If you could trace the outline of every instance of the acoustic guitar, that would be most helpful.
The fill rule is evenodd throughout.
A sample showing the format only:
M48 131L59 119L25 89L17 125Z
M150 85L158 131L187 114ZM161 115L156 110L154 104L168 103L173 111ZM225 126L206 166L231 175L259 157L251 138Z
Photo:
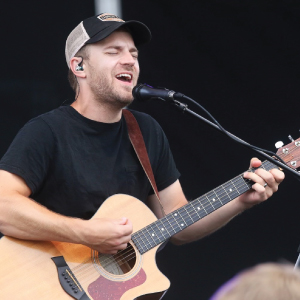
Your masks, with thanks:
M126 215L133 223L133 230L132 239L125 250L120 251L114 255L101 254L83 245L59 242L25 241L9 237L3 237L0 241L0 299L19 300L45 299L66 300L70 299L93 300L156 300L161 299L169 287L171 282L159 271L155 261L156 251L161 244L172 236L221 207L240 195L251 189L252 182L246 179L241 174L162 218L158 220L146 205L134 197L120 194L108 198L99 209L94 216L98 218L104 217L119 218ZM277 153L291 168L296 169L299 165L300 139L280 148ZM263 161L261 168L268 170L278 167L268 161Z

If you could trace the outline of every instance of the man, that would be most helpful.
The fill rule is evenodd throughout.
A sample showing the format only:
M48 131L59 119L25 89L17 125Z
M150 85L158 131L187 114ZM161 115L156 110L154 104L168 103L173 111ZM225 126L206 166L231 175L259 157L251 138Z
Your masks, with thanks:
M66 56L72 84L76 92L76 99L71 105L62 107L31 120L21 130L0 162L0 231L7 236L31 240L62 241L86 245L102 253L114 254L119 250L124 249L131 238L132 230L132 222L125 215L119 219L103 218L94 218L90 219L105 199L115 193L123 193L132 195L147 203L158 217L162 216L160 205L137 158L129 141L126 124L122 114L122 109L132 102L132 91L139 77L138 46L149 41L151 36L149 29L142 23L135 21L125 22L112 14L101 14L82 21L69 35L66 45ZM225 224L232 218L246 209L269 198L277 189L284 176L282 172L274 169L269 172L259 168L255 173L246 172L244 177L255 182L252 189L218 210L174 236L171 240L178 245L202 238ZM166 139L158 124L151 118L144 114L133 112L141 128L165 212L169 213L188 203L178 182L179 173L176 168ZM257 159L251 159L251 167L258 167L262 163Z

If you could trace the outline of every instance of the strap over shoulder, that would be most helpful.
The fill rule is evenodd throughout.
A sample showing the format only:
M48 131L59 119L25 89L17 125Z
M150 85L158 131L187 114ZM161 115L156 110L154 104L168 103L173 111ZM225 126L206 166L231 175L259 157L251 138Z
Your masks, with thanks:
M162 204L160 200L159 195L154 176L152 169L147 151L141 131L137 121L133 114L128 110L123 108L122 113L125 118L128 130L129 138L135 151L140 162L147 176L156 195L159 201L161 207L165 215L165 213Z

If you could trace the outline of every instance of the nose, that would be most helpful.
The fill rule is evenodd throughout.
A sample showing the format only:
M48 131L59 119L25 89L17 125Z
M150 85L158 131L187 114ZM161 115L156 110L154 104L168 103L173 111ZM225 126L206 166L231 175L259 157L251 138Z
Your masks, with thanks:
M137 61L137 60L138 59L133 57L131 52L129 51L125 51L122 56L120 60L120 62L123 66L124 65L134 66Z

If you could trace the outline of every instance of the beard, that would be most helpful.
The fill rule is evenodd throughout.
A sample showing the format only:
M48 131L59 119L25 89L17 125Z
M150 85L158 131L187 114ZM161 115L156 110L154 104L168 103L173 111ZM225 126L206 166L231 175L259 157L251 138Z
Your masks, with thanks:
M89 84L94 97L97 102L103 105L108 105L118 109L124 108L124 107L129 105L133 100L132 91L132 87L128 86L119 87L119 89L113 85L113 83L107 75L107 72L96 71L94 67L90 65L90 80Z

